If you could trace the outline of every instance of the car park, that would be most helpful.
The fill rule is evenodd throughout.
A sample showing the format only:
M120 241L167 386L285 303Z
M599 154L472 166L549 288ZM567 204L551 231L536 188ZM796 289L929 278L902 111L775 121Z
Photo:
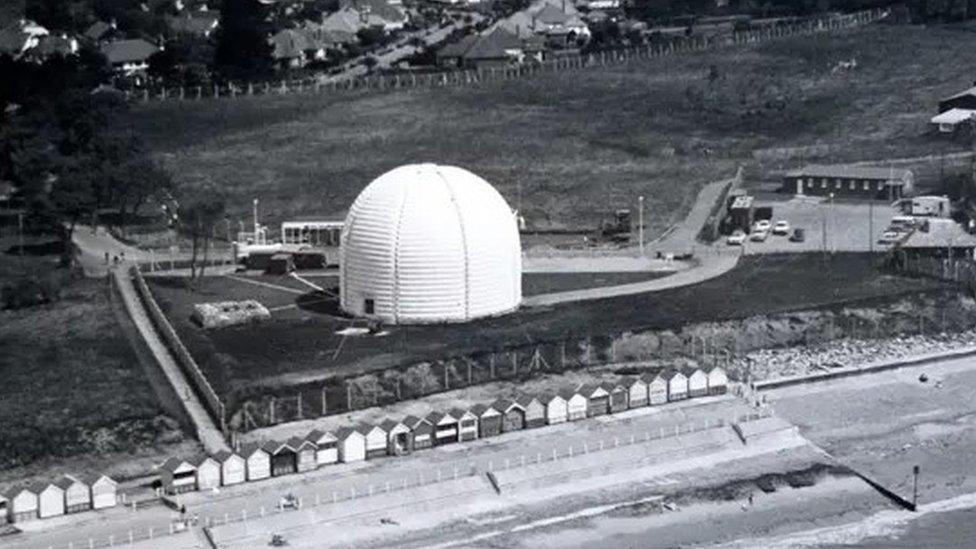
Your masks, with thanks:
M745 241L746 235L741 229L737 230L727 237L727 245L742 245Z
M790 227L788 222L784 220L779 220L781 221L777 221L773 227L772 232L775 235L780 235L784 236L790 234Z

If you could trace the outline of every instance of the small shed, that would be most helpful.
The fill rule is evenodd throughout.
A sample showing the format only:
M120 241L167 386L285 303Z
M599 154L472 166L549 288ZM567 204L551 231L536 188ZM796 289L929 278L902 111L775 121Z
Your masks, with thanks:
M171 494L177 494L196 490L196 469L194 465L188 461L177 458L168 458L159 468L160 481L164 493Z
M647 382L640 377L629 377L624 382L628 390L628 404L629 408L643 407L648 405L648 387Z
M716 366L707 371L708 383L708 393L711 395L718 395L727 393L728 378L726 372L720 367Z
M296 449L286 442L268 440L263 446L264 450L269 454L271 466L271 475L274 477L296 473L297 471L297 454Z
M458 420L449 414L437 411L431 411L425 418L434 428L435 445L440 445L458 442Z
M316 460L317 466L321 466L338 462L338 450L337 439L335 435L329 432L318 430L312 430L305 438L315 444L317 449L316 454Z
M300 473L310 471L316 469L317 465L317 447L314 442L307 439L295 436L288 440L288 445L295 450L296 460L296 471Z
M7 502L9 521L15 523L24 522L38 518L38 494L30 487L26 487L21 486L9 489L4 496Z
M617 413L624 411L628 408L628 396L629 392L627 386L622 382L603 382L600 387L609 393L609 411L612 413Z
M211 457L206 455L201 455L189 460L196 470L196 477L197 489L201 491L212 490L220 486L221 476L221 467L219 462Z
M419 418L415 416L407 416L403 421L410 429L412 433L414 444L414 449L419 450L433 447L434 442L434 429L432 424L424 418Z
M551 393L540 396L540 398L545 406L546 412L546 421L549 425L567 422L567 405L565 397L557 393Z
M688 398L688 380L686 376L679 371L673 369L665 371L664 377L668 385L668 402L686 399Z
M117 483L107 475L95 474L83 478L90 489L90 497L93 509L98 510L117 506L118 501L117 492Z
M689 368L683 372L688 381L688 395L693 398L695 397L706 396L708 393L708 375L700 368Z
M276 275L284 275L295 270L294 260L291 253L277 253L270 257L265 268L265 274Z
M362 428L342 427L335 432L337 439L339 460L344 463L363 461L366 457L366 438Z
M55 482L64 492L64 505L66 513L74 513L87 511L92 509L90 488L87 483L71 475L64 475Z
M526 425L526 411L519 403L513 400L503 399L498 399L491 406L502 413L502 432L507 432L524 429Z
M220 482L222 486L229 486L245 482L246 478L246 463L243 457L227 450L221 450L213 456L220 466Z
M38 515L41 519L64 515L65 513L65 497L64 490L55 483L38 483L32 489L38 494Z
M567 416L569 421L584 419L588 416L588 400L586 396L577 390L569 390L563 395L567 402Z
M479 437L482 438L490 437L499 435L502 431L502 422L503 414L491 406L482 404L476 404L469 410L478 417L479 429Z
M387 434L387 454L397 456L412 453L414 444L411 429L403 422L387 418L379 424Z
M247 480L248 482L269 478L271 475L271 461L270 454L262 448L259 443L249 443L241 447L241 456L245 458L246 464Z
M525 428L536 428L546 425L546 408L542 401L535 395L523 394L518 397L515 402L525 410Z
M603 415L609 413L610 407L610 394L608 390L600 385L588 384L584 384L579 387L577 391L587 399L587 416L591 417Z
M460 442L474 440L478 438L478 416L469 410L464 410L457 408L450 410L450 413L458 422L458 438Z
M642 374L641 379L648 385L648 403L651 405L660 405L668 402L668 382L664 377L661 371L653 373Z
M366 458L368 459L387 455L388 451L388 432L380 425L363 425L365 437Z

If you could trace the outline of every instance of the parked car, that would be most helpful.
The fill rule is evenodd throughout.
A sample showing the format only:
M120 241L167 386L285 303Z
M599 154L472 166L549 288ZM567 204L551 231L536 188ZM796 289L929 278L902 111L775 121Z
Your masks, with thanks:
M727 245L740 245L744 244L746 237L745 232L740 229L738 229L727 237Z
M767 219L762 219L754 222L753 227L753 232L765 230L767 231L771 229L771 222Z
M788 238L792 242L797 242L797 243L805 241L805 230L801 228L794 229L792 235Z
M767 238L769 234L769 229L760 229L753 232L750 237L750 240L756 242L764 242Z
M893 244L899 241L900 237L901 239L903 235L900 231L887 230L882 234L878 240L878 243L883 244Z
M784 220L781 220L776 222L771 232L775 235L780 235L784 236L790 234L790 227L788 222Z
M298 510L300 507L300 502L295 496L291 494L287 494L281 498L278 503L278 508L281 510Z

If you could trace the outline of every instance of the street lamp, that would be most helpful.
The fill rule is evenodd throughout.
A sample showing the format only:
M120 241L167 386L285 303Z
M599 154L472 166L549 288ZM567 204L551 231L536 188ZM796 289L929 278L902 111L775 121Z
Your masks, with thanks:
M644 254L644 197L641 195L638 200L639 202L639 224L638 228L639 236L639 247L641 256L645 255Z

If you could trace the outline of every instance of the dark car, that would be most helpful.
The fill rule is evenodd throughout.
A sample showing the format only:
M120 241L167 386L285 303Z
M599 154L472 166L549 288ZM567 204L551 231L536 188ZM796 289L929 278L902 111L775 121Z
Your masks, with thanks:
M796 228L788 239L792 242L804 242L805 238L805 233L804 229L800 228Z

